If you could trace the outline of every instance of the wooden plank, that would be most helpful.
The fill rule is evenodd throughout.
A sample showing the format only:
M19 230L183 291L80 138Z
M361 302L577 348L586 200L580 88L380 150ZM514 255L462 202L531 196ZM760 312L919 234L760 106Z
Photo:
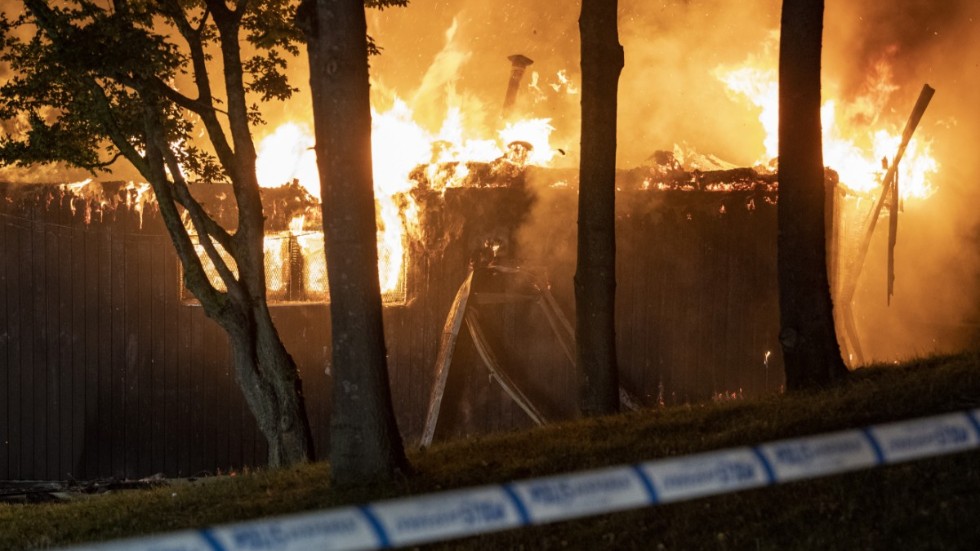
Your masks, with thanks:
M165 390L163 398L164 406L160 414L164 424L163 445L162 454L164 458L163 471L170 477L180 476L179 451L179 402L181 394L179 384L179 314L182 307L179 303L178 290L178 276L176 272L176 257L165 238L160 238L157 248L163 266L161 286L163 326L163 338L159 340L163 346L163 357L164 375L162 385Z
M214 444L214 459L211 468L220 468L222 472L226 472L229 466L229 445L228 432L234 425L234 404L231 399L231 394L236 390L233 381L232 368L229 361L222 354L222 347L224 343L222 331L214 331L215 335L211 339L210 351L212 355L213 372L217 376L212 380L217 383L214 388L215 392L214 396L217 409L212 428L212 440ZM209 330L214 323L208 318Z
M198 307L181 304L178 308L177 316L178 320L177 343L177 375L176 412L177 464L178 473L182 476L190 476L193 472L191 450L193 446L193 434L191 422L192 412L192 404L195 398L193 376L193 360L191 351L193 330L192 310ZM174 258L175 268L179 269Z
M477 351L484 364L492 374L505 392L528 416L536 424L540 426L546 422L545 418L538 409L501 367L487 341L480 324L476 309L470 308L465 314L465 319L469 333Z
M233 368L230 364L230 356L226 354L226 364L228 368L229 393L228 397L230 418L228 430L223 431L227 439L227 464L229 468L239 469L244 465L243 448L243 433L247 428L249 420L249 412L246 402L237 382Z
M204 335L205 348L199 351L204 359L201 374L201 380L205 401L201 419L202 427L202 469L215 475L218 464L217 437L217 427L220 423L219 416L225 413L217 405L221 383L220 368L215 358L214 351L215 344L209 331L207 318L201 318L201 330Z
M227 343L222 329L220 339L216 344L215 351L217 358L217 363L221 366L224 377L222 386L224 391L218 405L222 405L225 412L225 423L217 427L219 458L219 465L226 471L238 466L238 459L233 455L232 434L240 431L242 426L242 415L247 407L237 384L230 356L226 353Z
M872 209L868 224L848 272L851 276L849 281L842 282L841 302L846 308L851 306L856 290L859 276L863 267L882 208L897 175L897 170L912 136L916 129L935 92L929 85L925 84L921 90L920 94L904 129L902 138L895 156L891 162L882 181L882 190Z
M109 446L111 457L111 471L114 476L126 476L126 450L127 446L125 425L127 413L125 409L126 391L126 352L127 346L126 286L125 239L123 235L115 234L111 241L111 332L110 341L112 346L109 356L111 360L111 393L109 399L109 430L105 442Z
M461 325L464 318L472 285L473 273L472 267L456 294L445 323L441 339L435 367L436 378L429 403L423 432L420 442L420 446L429 446L433 439L443 397L456 343Z
M17 224L12 246L16 252L18 262L14 271L17 283L8 291L13 294L10 298L11 316L14 321L11 327L12 346L10 351L12 359L10 366L13 370L11 376L16 385L9 398L10 411L16 412L16 419L11 428L10 439L17 444L12 448L11 467L11 479L27 479L33 460L33 454L31 436L33 428L33 412L31 402L33 389L30 374L32 362L34 330L32 326L33 312L32 273L32 232L30 223Z
M153 323L153 285L154 281L153 248L145 235L136 235L133 240L133 256L137 258L139 276L137 292L138 298L138 323L136 329L138 351L136 355L137 362L135 367L139 399L137 403L138 421L137 476L143 477L160 472L155 466L153 451L154 442L158 437L154 420L158 413L153 386L156 368L153 355L154 328Z
M235 409L236 414L235 423L228 435L229 439L229 461L232 468L240 471L244 466L251 465L252 449L246 449L246 443L253 444L247 435L250 431L251 417L247 404L242 396L236 383L234 389L237 405Z
M214 357L214 343L209 331L207 318L202 318L200 323L202 334L207 335L203 341L204 347L200 352L204 359L201 374L201 381L205 402L200 421L202 425L202 469L214 474L218 465L216 439L218 422L218 416L224 413L217 406L219 393L220 377L219 370L221 369Z
M413 352L407 369L409 380L406 401L417 406L412 408L410 431L413 440L423 433L426 412L421 406L429 397L429 388L423 381L427 381L431 355L430 350L437 346L441 320L437 318L436 308L432 306L436 301L436 297L432 290L432 262L427 255L420 255L417 264L420 271L417 277L417 282L414 292L418 294L415 302L407 305L406 325L413 327ZM409 293L414 290L409 287Z
M706 221L695 218L694 223L695 238L698 245L695 284L693 291L697 296L697 315L688 318L689 338L685 350L694 352L695 361L688 373L687 401L695 402L709 398L711 390L710 359L708 348L711 344L711 340L708 336L705 322L710 319L710 313L713 306L713 298L710 294L710 284L705 276L711 273L711 259L714 253L706 231Z
M45 452L47 456L47 464L44 479L59 479L64 478L61 468L61 449L64 435L63 430L61 416L61 386L61 367L62 357L61 334L62 330L60 302L61 298L61 279L58 273L62 270L60 240L56 226L48 225L44 233L44 284L46 288L44 323L47 328L44 344L46 349L45 362L47 398L47 426L45 432Z
M124 349L122 372L123 380L123 407L125 419L123 426L125 447L123 458L125 475L130 478L139 476L139 455L142 437L140 427L140 379L142 374L140 370L141 346L139 339L140 311L140 289L142 285L140 270L139 245L132 234L125 234L124 239L124 297L123 308L125 321L122 330Z
M81 279L83 287L81 306L83 318L84 360L83 370L84 410L83 417L84 431L81 478L92 479L103 475L99 461L99 448L101 443L98 439L98 428L101 423L98 417L100 393L99 384L100 367L99 348L99 292L100 288L99 267L104 260L100 255L100 233L92 230L83 231L83 265L84 275Z
M203 311L199 308L195 308L192 324L191 346L189 356L190 362L193 367L190 382L193 394L193 399L191 404L190 425L192 450L191 457L191 472L193 476L208 469L207 462L207 440L210 435L205 433L206 411L205 407L211 398L207 393L208 381L206 377L206 364L205 343L203 321Z
M85 450L85 437L87 408L86 397L87 384L86 377L86 325L85 312L88 301L85 277L88 260L86 256L86 231L81 228L73 228L70 235L71 253L71 299L70 303L72 324L72 360L71 365L73 382L72 387L72 465L70 465L72 476L81 479L86 479Z
M719 324L719 313L725 308L722 292L725 286L724 275L722 269L723 263L729 253L721 246L721 220L711 214L702 223L706 265L702 274L703 287L701 295L705 297L705 309L699 330L701 337L701 348L703 352L702 371L704 375L699 387L699 395L713 396L721 392L730 392L734 389L726 389L722 375L725 364L732 362L734 358L723 356L720 352L730 337Z
M56 374L59 385L59 430L61 438L57 445L59 456L57 479L65 479L74 472L75 460L75 427L74 394L74 337L75 331L72 307L73 278L72 263L73 229L66 227L57 227L54 233L58 251L56 276L58 280L58 320L57 343L59 351Z
M385 338L388 355L388 362L389 384L392 391L392 400L396 417L400 422L400 426L403 431L406 427L403 413L406 409L404 403L409 380L407 378L406 368L408 364L404 363L411 353L413 335L406 332L405 315L406 310L404 307L394 308L383 308Z
M747 392L752 390L752 372L748 369L753 366L751 354L752 343L745 331L746 325L738 313L746 314L752 310L745 303L750 299L750 295L744 291L744 272L742 268L742 259L748 255L744 248L755 246L753 242L745 242L746 233L740 230L748 225L743 212L737 212L734 208L729 210L728 230L725 234L725 282L721 329L726 336L721 348L721 359L727 359L726 381L730 387L733 383L742 385Z
M644 328L641 351L642 359L635 367L633 372L635 388L639 389L651 403L658 404L663 397L664 356L662 335L665 322L663 314L664 286L668 271L664 261L664 248L661 224L647 217L643 219L642 232L633 239L640 240L640 235L645 236L643 251L638 257L644 259L645 274L640 280L642 284L638 288L643 297L643 306L640 317L640 324Z
M424 346L422 341L427 330L425 322L422 318L423 299L419 295L424 284L425 264L422 258L412 260L408 267L406 290L409 301L402 308L389 308L388 311L398 310L398 327L392 329L402 336L402 351L399 357L398 371L399 377L397 387L393 383L392 388L398 390L393 393L399 425L407 441L415 441L421 433L424 412L421 406L426 398L419 381L422 377L420 368L431 363L423 360ZM411 257L416 248L413 243L407 256Z
M695 229L693 220L686 220L677 225L685 245L681 249L681 254L687 254L683 267L687 272L681 272L675 286L679 291L668 311L679 317L679 323L671 327L672 335L671 341L676 348L674 378L677 399L681 402L691 401L690 389L696 384L695 376L700 368L698 353L699 344L696 338L696 321L701 315L701 295L697 288L697 274L701 274L702 245Z
M98 360L97 373L97 383L98 397L95 429L94 429L97 452L94 456L98 466L97 471L101 476L110 476L114 474L112 458L112 429L114 409L113 404L113 385L115 378L113 361L114 307L112 294L115 281L113 259L113 236L107 231L103 230L99 234L96 244L98 262L97 276L98 299L96 308L97 312L97 320L95 334Z
M669 324L666 310L668 283L668 274L672 273L673 263L665 260L672 257L668 256L667 239L662 238L654 240L657 248L657 264L652 267L653 273L657 274L655 278L651 278L649 285L654 286L657 299L654 308L646 313L648 317L645 321L646 326L657 329L651 333L657 337L651 344L655 350L654 362L656 369L656 377L650 380L646 387L654 389L655 402L659 405L666 404L669 397L669 389L673 387L672 374L672 364L668 361L665 343L670 342L665 339L666 326ZM656 235L662 236L665 224L661 223L653 224Z
M221 354L221 340L213 337L209 347L212 378L211 377L215 409L211 418L214 422L212 427L211 440L213 444L213 459L211 463L212 468L219 468L224 472L230 467L228 431L235 429L235 415L234 410L236 405L231 399L231 393L235 391L230 363ZM208 319L208 326L212 325Z
M43 479L47 474L48 458L46 452L46 435L48 431L48 414L49 409L47 390L46 356L48 352L46 314L48 296L45 278L45 226L39 223L34 226L32 233L32 277L34 294L31 306L34 314L31 326L33 337L32 364L28 366L32 379L29 387L32 391L33 397L32 407L33 411L32 424L26 427L32 434L31 456L27 476L37 479Z
M569 321L561 310L551 293L547 288L542 288L541 293L541 297L537 303L545 315L547 320L555 335L561 349L573 370L575 366L575 355L576 345L574 332Z
M11 339L10 328L11 322L8 309L8 292L14 281L11 273L16 261L12 253L12 243L8 242L7 220L0 214L0 391L8 395L20 389L15 389L11 374ZM12 412L9 408L9 397L3 396L0 400L0 480L10 480L10 450L11 440L10 436Z
M310 308L310 326L316 328L311 340L317 343L312 353L314 359L304 384L311 426L314 436L315 451L320 459L325 459L328 455L330 443L329 436L330 415L332 402L330 377L327 372L332 360L332 347L330 342L331 328L327 303L320 303ZM253 419L251 424L254 436L255 456L256 464L265 464L268 452L267 445L264 436L257 430L257 425ZM416 407L421 411L421 404Z
M637 345L643 342L641 334L648 329L637 322L642 312L637 303L640 298L637 294L638 287L643 284L643 280L635 276L643 266L636 249L639 245L634 238L638 233L638 227L642 220L632 207L632 212L625 219L621 217L617 220L616 266L615 335L617 348L616 353L620 379L625 379L643 356ZM571 357L574 370L574 351Z
M748 370L752 358L746 346L747 342L740 337L741 330L729 325L729 308L735 298L731 292L733 284L732 258L740 254L740 244L735 240L740 233L734 225L732 209L728 209L728 213L719 219L718 224L719 257L716 261L716 272L718 277L716 293L718 300L714 309L714 329L717 333L715 337L721 343L716 349L714 367L716 380L721 380L720 384L726 391L742 393L748 382Z

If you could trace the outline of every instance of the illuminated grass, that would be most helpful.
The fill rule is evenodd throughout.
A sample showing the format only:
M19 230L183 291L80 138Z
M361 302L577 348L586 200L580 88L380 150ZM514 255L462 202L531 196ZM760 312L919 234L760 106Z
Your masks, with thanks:
M902 366L868 369L854 374L850 382L828 391L672 408L550 426L530 431L443 444L411 454L418 474L396 484L339 491L329 489L327 468L323 463L277 472L261 471L146 490L88 497L74 502L37 505L0 505L0 549L35 548L187 528L392 497L639 461L940 413L980 407L980 355L971 354L910 362ZM444 545L445 549L659 549L980 549L980 453L973 452L891 467L631 512L482 537Z

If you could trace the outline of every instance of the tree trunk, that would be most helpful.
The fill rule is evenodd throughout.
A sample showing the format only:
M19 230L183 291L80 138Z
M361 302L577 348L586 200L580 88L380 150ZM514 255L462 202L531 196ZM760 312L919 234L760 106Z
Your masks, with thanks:
M242 285L246 292L233 292L223 295L215 291L203 270L176 205L173 187L167 178L163 165L163 146L160 139L162 129L153 116L147 116L146 122L149 141L147 150L148 170L144 174L151 183L165 224L184 268L185 285L199 298L206 315L216 321L229 336L237 382L268 446L267 466L275 468L307 462L314 458L313 440L302 392L301 380L293 358L287 352L272 321L266 301L263 257L256 247L261 251L264 225L262 218L243 218L239 234L240 238L250 237L251 241L236 254Z
M296 375L296 367L292 358L282 345L271 323L256 320L253 314L239 317L237 322L229 330L236 376L247 402L268 445L268 465L273 468L307 462L313 458L312 436L305 412L300 381Z
M318 168L320 174L331 315L333 355L333 377L330 460L332 481L339 485L353 485L388 479L408 468L392 405L387 369L378 268L377 231L371 156L371 123L365 7L363 0L307 0L298 16L307 35L310 66Z
M99 33L98 42L136 48L107 65L97 56L81 59L74 52L86 49L85 37L79 35L77 15L72 9L60 12L42 0L25 0L28 16L23 22L43 34L50 43L33 52L31 61L42 63L21 75L45 90L54 85L63 91L51 105L52 97L47 91L31 101L26 112L34 113L41 104L77 123L62 127L69 138L50 141L74 144L45 154L52 159L87 164L104 142L111 142L118 155L128 160L152 185L164 222L183 267L186 286L199 300L206 314L229 334L239 384L270 446L269 465L275 467L308 461L312 453L312 441L295 363L282 345L268 312L264 265L264 217L255 168L256 155L252 138L241 49L242 31L254 35L259 30L243 5L236 8L209 0L202 15L199 4L185 6L176 2L153 3L135 11L125 2L102 9L90 5L86 21L111 19L121 35ZM217 161L233 186L239 218L234 236L210 217L189 191L185 167L194 166L187 159L202 160L201 150L185 149L186 159L174 149L192 135L189 113L194 113L206 130ZM216 110L206 54L219 39L224 79L224 108ZM199 242L217 270L227 292L219 291L209 280L182 214L187 214ZM192 100L164 82L190 69L198 99ZM146 40L131 39L148 31L139 23L148 17L165 28ZM168 37L181 36L187 49L168 43ZM223 261L218 245L234 257L234 264ZM172 46L189 57L172 56ZM231 133L233 146L229 144L225 124ZM190 19L203 18L192 26ZM49 67L61 67L52 74ZM213 25L220 30L215 38Z
M575 279L577 362L580 380L580 410L587 416L615 413L619 411L619 389L615 334L615 185L618 79L624 63L624 52L618 40L618 2L614 0L583 0L579 23L581 37L582 109L580 178L578 218L578 253Z
M825 218L825 180L823 163L820 112L820 79L824 1L820 0L783 0L779 66L779 140L778 255L777 264L780 305L780 341L783 349L787 388L791 390L825 386L846 375L834 326L833 305L828 281Z

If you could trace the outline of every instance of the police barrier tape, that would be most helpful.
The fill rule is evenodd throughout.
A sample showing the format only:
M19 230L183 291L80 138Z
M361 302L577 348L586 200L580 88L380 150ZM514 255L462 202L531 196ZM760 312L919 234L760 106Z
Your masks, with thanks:
M352 506L149 537L80 546L71 550L204 551L278 551L379 549L448 540L461 537L727 493L779 483L812 478L951 453L980 447L980 409L967 412L955 413L769 443L589 471L383 501L357 507Z

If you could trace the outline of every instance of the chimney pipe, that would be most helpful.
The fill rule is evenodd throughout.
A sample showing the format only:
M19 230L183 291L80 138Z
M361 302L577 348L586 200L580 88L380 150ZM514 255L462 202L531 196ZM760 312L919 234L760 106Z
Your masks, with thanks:
M518 90L524 73L527 66L531 65L534 61L521 54L516 54L508 57L511 62L511 72L503 107L503 117L505 118L509 116L515 102Z

